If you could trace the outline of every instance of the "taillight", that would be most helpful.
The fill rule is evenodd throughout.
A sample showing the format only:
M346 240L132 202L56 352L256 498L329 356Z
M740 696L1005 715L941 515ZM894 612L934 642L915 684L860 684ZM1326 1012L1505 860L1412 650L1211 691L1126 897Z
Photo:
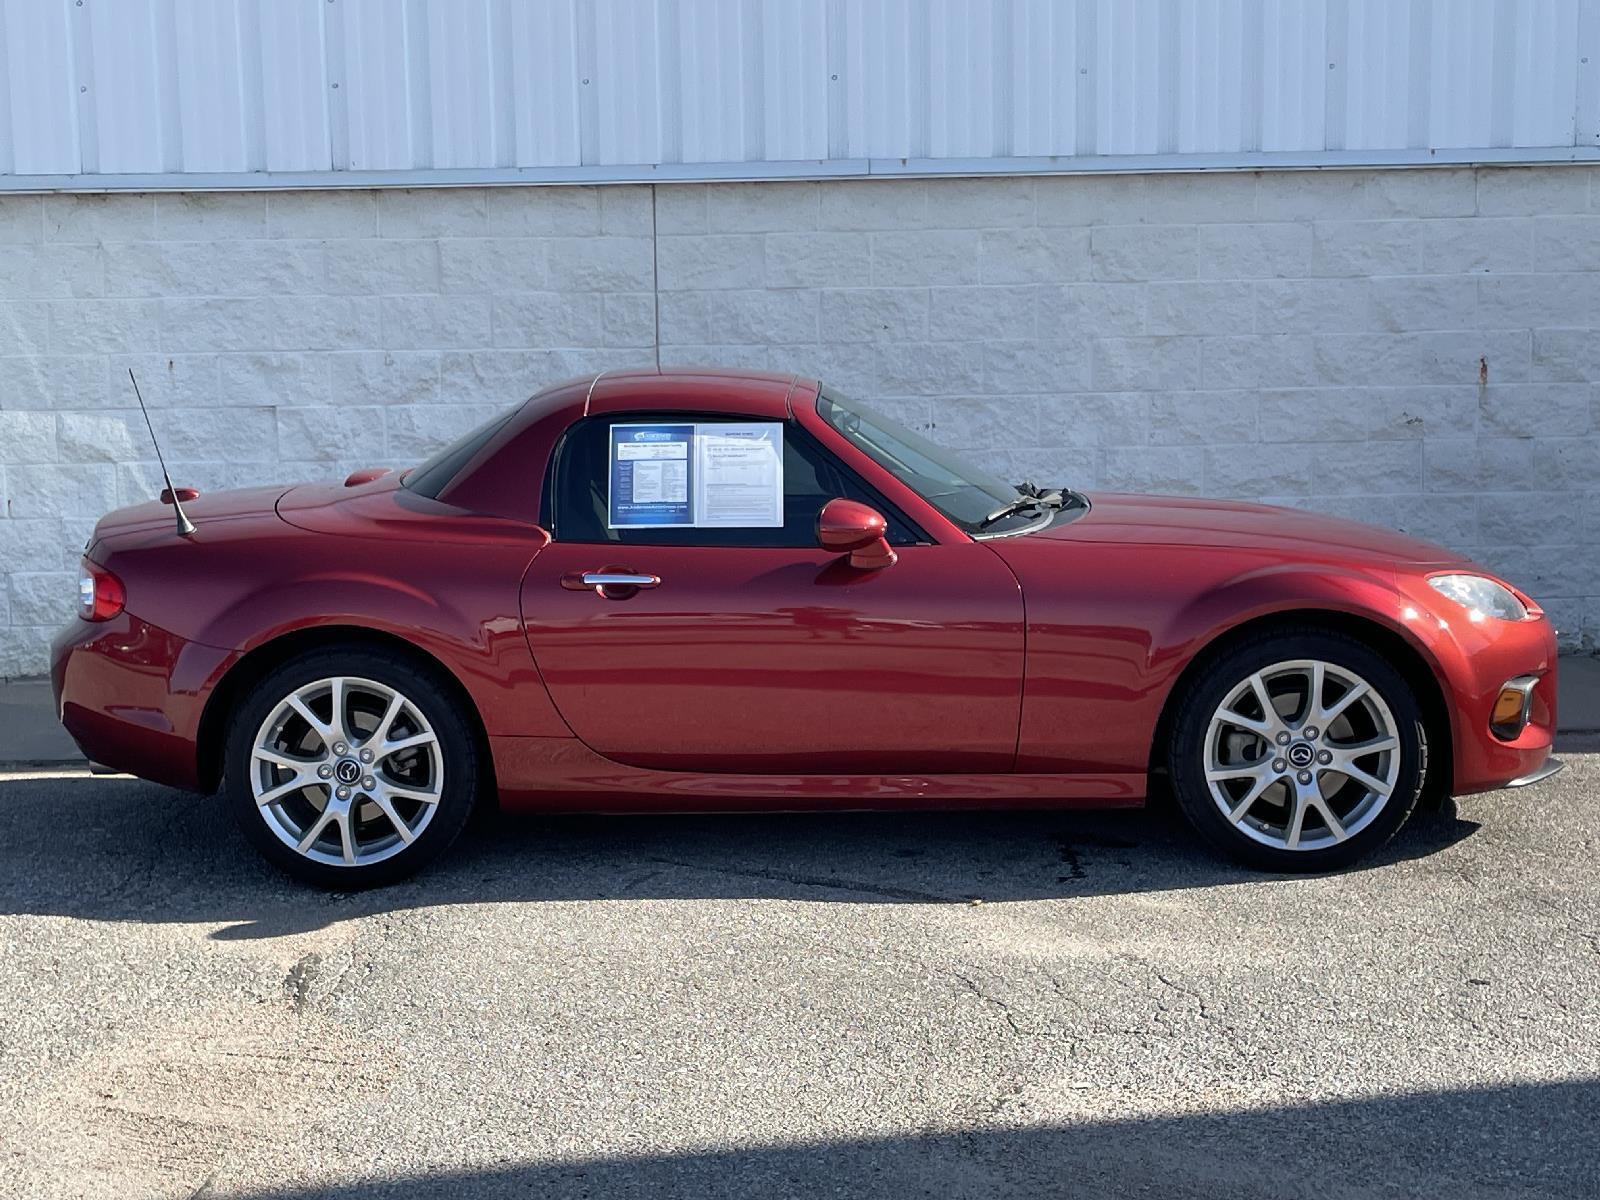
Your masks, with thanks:
M83 619L96 622L109 620L120 614L124 609L126 597L125 589L121 581L112 572L84 559L79 582L79 614Z

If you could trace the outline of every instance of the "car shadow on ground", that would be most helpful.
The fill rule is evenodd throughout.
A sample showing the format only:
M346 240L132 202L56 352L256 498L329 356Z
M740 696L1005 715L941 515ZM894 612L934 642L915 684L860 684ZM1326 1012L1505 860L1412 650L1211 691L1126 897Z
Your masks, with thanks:
M909 1134L893 1137L708 1150L678 1155L650 1153L556 1163L501 1166L250 1194L250 1200L378 1200L391 1197L526 1196L557 1200L697 1197L943 1197L1160 1197L1175 1200L1394 1197L1591 1197L1600 1192L1600 1082L1582 1080L1375 1097L1186 1116Z
M303 932L372 913L459 903L642 899L780 899L818 902L958 904L1053 899L1225 886L1264 878L1208 854L1165 803L1132 812L940 812L602 817L480 816L441 861L417 878L385 889L349 894L323 892L292 882L259 859L217 802L128 778L55 775L0 778L0 913L72 916L97 920L223 924L215 938L256 938ZM1433 855L1476 831L1448 801L1441 810L1420 811L1396 839L1367 864L1367 869Z

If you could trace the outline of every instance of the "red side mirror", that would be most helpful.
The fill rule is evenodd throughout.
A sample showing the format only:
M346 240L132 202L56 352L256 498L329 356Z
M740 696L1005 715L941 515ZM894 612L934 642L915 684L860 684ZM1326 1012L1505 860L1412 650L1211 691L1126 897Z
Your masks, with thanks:
M831 552L849 554L850 565L862 569L876 569L892 565L898 558L886 539L887 523L884 517L870 506L844 498L837 498L828 502L820 511L817 523L817 538L819 546Z

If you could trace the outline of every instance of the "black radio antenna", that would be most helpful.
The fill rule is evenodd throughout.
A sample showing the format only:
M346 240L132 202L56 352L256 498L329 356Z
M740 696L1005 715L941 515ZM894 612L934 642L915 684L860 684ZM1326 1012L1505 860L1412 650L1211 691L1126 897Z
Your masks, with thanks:
M165 495L170 498L176 517L176 531L179 537L191 537L196 531L196 527L184 512L177 490L174 486L167 470L162 452L155 434L133 370L129 368L128 372L142 414L156 451L166 488Z

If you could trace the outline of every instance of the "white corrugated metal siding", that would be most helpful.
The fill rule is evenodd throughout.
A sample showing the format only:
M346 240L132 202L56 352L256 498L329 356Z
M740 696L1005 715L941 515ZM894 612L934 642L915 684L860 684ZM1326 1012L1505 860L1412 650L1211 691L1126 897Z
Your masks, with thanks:
M1600 156L1600 0L0 0L0 187L251 186L273 183L615 178L1102 169L1584 158Z

